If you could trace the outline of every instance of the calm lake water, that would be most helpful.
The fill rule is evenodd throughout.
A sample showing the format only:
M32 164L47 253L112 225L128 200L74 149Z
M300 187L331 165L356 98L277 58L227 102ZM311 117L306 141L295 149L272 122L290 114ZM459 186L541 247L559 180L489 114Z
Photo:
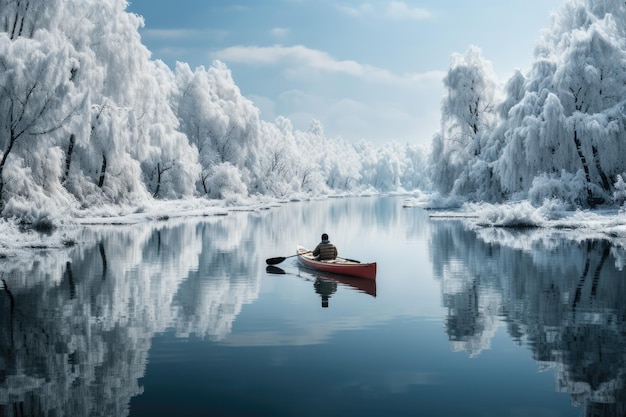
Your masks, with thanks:
M175 220L130 226L88 227L81 231L79 246L60 251L40 251L25 259L1 259L0 312L0 416L512 416L624 416L626 412L626 278L618 248L605 241L569 240L563 233L538 230L473 229L458 220L434 220L422 209L403 208L401 196L290 203L257 212L234 212L226 216ZM297 244L313 247L325 231L344 257L378 262L377 283L334 281L301 268L293 257L278 265L285 274L267 273L265 258L293 255Z

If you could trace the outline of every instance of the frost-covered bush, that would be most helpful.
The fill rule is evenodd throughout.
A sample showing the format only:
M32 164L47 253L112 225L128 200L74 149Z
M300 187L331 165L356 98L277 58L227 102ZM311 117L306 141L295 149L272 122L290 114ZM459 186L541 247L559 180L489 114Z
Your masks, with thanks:
M587 187L584 172L580 170L574 174L569 173L565 171L561 171L560 175L555 174L551 175L544 173L534 178L532 185L528 193L528 197L533 205L538 206L542 204L546 200L558 200L570 206L570 208L584 206L587 199Z
M209 198L222 199L236 195L247 196L248 191L246 186L242 179L240 170L229 162L225 162L215 166L206 181L207 187L207 195Z
M626 183L623 176L618 174L617 177L616 183L614 184L615 190L613 197L615 203L621 205L626 201Z
M544 224L546 220L541 211L532 205L527 200L522 202L500 205L482 204L478 205L474 204L467 205L466 208L478 215L477 223L481 225L511 227L538 227Z
M51 148L47 154L48 163L30 165L22 158L15 157L8 161L4 175L5 185L3 191L5 202L1 215L6 218L18 218L20 222L42 228L48 228L58 224L65 216L66 208L75 204L75 200L61 185L58 181L59 171L54 169L61 165L49 162L59 161L62 152L56 148Z

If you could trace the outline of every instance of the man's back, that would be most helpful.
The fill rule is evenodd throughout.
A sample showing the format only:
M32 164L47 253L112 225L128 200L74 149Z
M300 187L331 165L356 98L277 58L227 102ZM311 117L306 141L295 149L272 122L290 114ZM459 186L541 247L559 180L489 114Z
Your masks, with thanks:
M329 242L323 242L318 245L314 254L317 255L319 260L331 260L337 258L337 251L336 246ZM315 253L318 249L320 254Z

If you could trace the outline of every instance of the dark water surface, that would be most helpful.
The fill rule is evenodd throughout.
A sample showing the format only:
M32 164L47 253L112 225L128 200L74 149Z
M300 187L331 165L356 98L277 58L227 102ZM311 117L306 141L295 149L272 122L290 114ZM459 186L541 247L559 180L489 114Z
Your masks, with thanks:
M41 251L25 259L0 259L0 416L534 416L625 416L626 410L626 275L623 268L623 250L604 240L572 240L559 233L536 230L474 229L457 220L431 220L424 210L402 208L402 197L384 197L293 203L257 212L234 212L225 217L196 218L125 227L86 227L77 246L63 251ZM341 256L379 263L376 283L331 280L300 268L293 257L278 265L284 274L267 273L265 258L295 254L296 243L314 247L323 231L329 233Z

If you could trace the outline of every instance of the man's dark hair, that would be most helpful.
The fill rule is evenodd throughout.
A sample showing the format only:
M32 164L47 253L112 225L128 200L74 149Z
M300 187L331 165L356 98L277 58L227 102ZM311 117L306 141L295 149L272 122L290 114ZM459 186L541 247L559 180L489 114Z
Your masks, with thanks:
M328 234L324 233L323 233L321 237L322 240L329 240Z

